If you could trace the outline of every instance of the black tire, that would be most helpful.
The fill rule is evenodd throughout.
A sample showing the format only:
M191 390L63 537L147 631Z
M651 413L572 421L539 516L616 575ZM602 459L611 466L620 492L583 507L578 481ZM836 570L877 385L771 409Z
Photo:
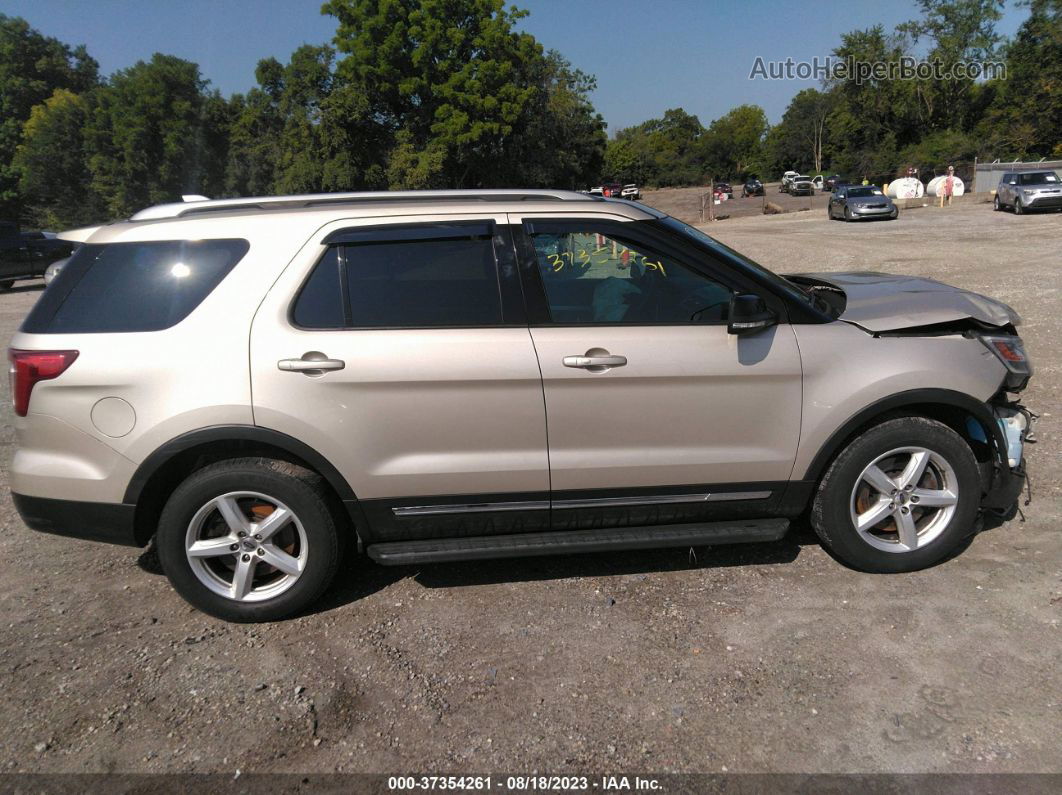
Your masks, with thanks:
M846 206L844 209L844 219L847 223L852 221L852 216L849 208Z
M341 557L340 526L322 479L308 470L285 462L261 458L245 458L219 462L197 471L180 484L166 503L159 522L156 543L161 564L175 590L192 605L213 616L233 622L257 622L278 620L302 611L317 600L333 581ZM220 595L206 586L193 570L186 553L186 536L194 517L211 501L230 492L257 492L278 500L294 513L305 534L305 562L292 585L278 595L258 601L240 601ZM237 553L216 558L221 566L230 557L236 566ZM265 572L283 573L266 567Z
M1021 215L1025 212L1020 198L1016 198L1013 206L1013 210L1016 215Z
M0 282L0 291L6 292L11 289L14 285L14 280L4 280Z
M993 203L993 207L994 211L999 212L1002 208L998 195L995 195Z
M823 544L840 560L853 568L869 572L890 573L914 571L933 565L953 553L975 532L981 492L979 469L971 448L955 431L940 422L922 417L900 417L874 426L856 438L834 459L820 483L812 504L811 523ZM944 527L924 546L906 550L898 544L888 544L892 540L886 533L882 536L884 545L899 547L899 551L885 551L874 546L857 531L852 516L855 489L864 470L880 456L908 446L926 449L939 456L952 468L958 493L954 511Z

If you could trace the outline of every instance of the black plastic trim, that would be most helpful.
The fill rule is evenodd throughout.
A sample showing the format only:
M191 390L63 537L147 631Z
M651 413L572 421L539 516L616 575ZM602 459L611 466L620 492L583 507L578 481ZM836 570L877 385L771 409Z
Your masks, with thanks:
M451 539L374 544L367 548L368 555L378 563L389 565L561 554L586 553L614 550L677 547L685 546L776 541L784 536L790 524L787 519L774 518L709 523L616 529L597 529Z
M12 493L13 502L24 523L35 531L125 546L139 546L134 529L135 505L88 502L64 500L36 497Z
M495 224L493 220L478 220L396 223L344 228L332 232L321 241L322 245L332 245L341 244L348 245L431 240L453 240L492 237Z
M845 421L832 435L816 455L804 474L803 480L817 482L823 475L828 465L839 452L846 441L860 428L883 414L908 407L920 405L940 405L962 409L977 419L992 440L997 464L1001 464L1004 469L1010 469L1006 456L1007 444L1002 432L988 405L966 394L951 390L932 388L924 388L901 392L872 403Z
M135 505L148 481L164 464L180 453L195 447L221 441L243 441L256 442L280 448L306 462L328 481L341 500L357 502L357 498L347 481L331 463L314 449L297 439L277 431L258 426L242 425L219 425L193 431L174 438L157 449L140 464L129 483L123 499L126 504Z

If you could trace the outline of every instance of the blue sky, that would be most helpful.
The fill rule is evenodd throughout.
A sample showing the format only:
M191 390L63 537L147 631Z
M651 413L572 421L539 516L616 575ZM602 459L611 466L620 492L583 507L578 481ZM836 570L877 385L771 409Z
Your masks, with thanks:
M597 76L598 88L592 99L612 130L661 115L669 107L683 107L706 124L741 103L762 105L772 123L779 120L793 94L817 81L751 81L748 76L757 55L767 60L807 60L828 55L839 42L841 33L882 23L888 29L917 15L914 0L702 0L516 0L532 14L520 24L547 48L557 49L577 67ZM299 44L331 41L336 21L319 13L319 0L0 0L0 13L22 17L44 33L72 44L85 43L106 75L159 51L196 61L205 77L225 95L252 87L257 60L272 55L284 61ZM998 31L1012 36L1028 12L1009 1Z

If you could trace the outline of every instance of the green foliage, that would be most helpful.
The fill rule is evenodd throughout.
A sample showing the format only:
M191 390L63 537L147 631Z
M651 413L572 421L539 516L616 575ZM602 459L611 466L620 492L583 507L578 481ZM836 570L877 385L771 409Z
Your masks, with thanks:
M619 181L631 181L658 186L688 185L701 183L705 176L704 154L701 138L705 131L698 118L679 108L667 110L662 119L653 119L636 126L618 131L615 139L609 142L605 160L606 176Z
M91 188L91 175L88 169L83 131L92 113L91 105L85 97L64 89L58 89L44 102L33 107L24 126L23 140L16 153L13 168L21 175L20 188L26 207L23 212L35 225L47 227L86 225L99 218L101 208Z
M702 137L702 149L707 168L716 178L745 179L748 175L759 172L763 167L765 141L769 126L765 112L759 106L745 104L735 108L722 117L712 122Z
M18 185L21 175L12 162L16 149L21 140L23 124L29 119L32 108L48 99L58 88L80 93L90 90L97 82L97 63L89 57L84 47L72 48L56 39L44 36L32 28L22 19L8 17L0 13L0 217L8 218L18 213Z
M1000 157L1008 158L1062 156L1062 0L1032 0L1028 3L1030 15L1020 28L1015 39L1006 49L1007 79L998 81L993 87L993 100L979 129L981 137L987 140Z

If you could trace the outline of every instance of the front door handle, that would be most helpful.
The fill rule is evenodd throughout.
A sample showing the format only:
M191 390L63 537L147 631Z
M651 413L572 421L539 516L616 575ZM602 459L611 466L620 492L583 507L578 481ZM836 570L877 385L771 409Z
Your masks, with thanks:
M283 359L278 361L277 368L283 371L299 372L309 375L319 375L327 371L341 370L345 368L345 361L337 359L331 359L321 352L313 351L305 353L300 359Z
M562 361L565 367L585 369L592 372L604 372L614 367L619 367L627 365L627 357L620 355L614 355L601 348L592 348L582 355L565 356Z

